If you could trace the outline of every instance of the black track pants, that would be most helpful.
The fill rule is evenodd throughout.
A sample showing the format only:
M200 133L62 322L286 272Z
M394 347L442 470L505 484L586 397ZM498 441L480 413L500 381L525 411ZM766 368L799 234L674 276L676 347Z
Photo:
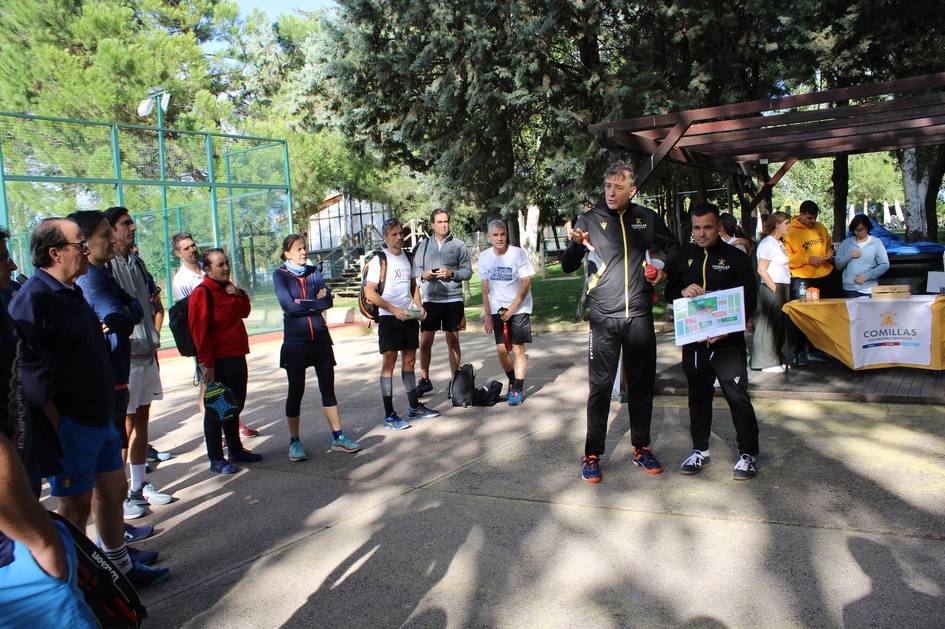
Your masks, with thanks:
M758 439L758 424L748 391L746 356L744 344L715 348L704 343L683 346L683 367L688 381L690 418L690 429L694 449L708 450L712 419L712 405L714 394L714 379L718 379L733 418L739 453L756 456L759 450Z
M656 343L652 315L626 319L620 318L591 318L588 351L588 367L589 395L587 407L587 431L585 455L603 455L605 448L607 423L618 359L623 349L623 366L629 390L628 410L630 419L631 443L636 448L649 446L656 361Z

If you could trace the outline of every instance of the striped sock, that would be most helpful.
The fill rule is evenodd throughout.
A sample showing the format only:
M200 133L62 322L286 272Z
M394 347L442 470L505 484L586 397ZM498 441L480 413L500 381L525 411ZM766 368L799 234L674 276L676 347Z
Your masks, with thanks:
M129 555L126 544L122 544L119 549L110 549L103 546L102 549L105 554L119 569L123 574L127 574L133 567L133 563Z

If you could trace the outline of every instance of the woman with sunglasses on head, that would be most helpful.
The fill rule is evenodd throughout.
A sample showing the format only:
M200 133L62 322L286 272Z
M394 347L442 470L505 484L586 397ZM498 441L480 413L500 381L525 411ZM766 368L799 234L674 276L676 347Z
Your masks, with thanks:
M334 392L334 358L331 339L323 314L333 303L333 298L319 270L308 263L305 239L299 234L291 234L283 240L281 256L285 263L273 272L273 282L276 294L284 313L284 340L280 357L280 367L286 370L288 385L285 410L290 435L289 459L296 462L306 460L307 456L300 442L300 415L307 368L313 366L317 377L324 413L332 433L332 450L352 453L360 450L360 446L346 436L342 430L338 407Z

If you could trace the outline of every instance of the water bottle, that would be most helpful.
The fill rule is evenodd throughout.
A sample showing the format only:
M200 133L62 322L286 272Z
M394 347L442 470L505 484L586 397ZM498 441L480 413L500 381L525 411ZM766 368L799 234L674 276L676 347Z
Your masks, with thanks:
M800 301L804 302L806 301L807 283L805 279L801 279L797 281L795 298L799 299Z

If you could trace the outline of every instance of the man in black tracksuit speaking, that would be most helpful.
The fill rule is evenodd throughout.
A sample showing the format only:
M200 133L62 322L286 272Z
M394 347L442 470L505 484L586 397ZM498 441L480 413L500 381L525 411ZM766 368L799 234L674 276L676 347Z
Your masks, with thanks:
M636 192L634 169L626 163L616 162L605 171L605 192L603 201L577 218L568 234L570 242L562 257L562 268L566 273L578 269L587 250L594 251L600 263L588 286L588 298L591 307L588 358L589 397L587 407L587 434L582 469L582 479L593 484L601 481L599 457L604 453L611 394L621 348L629 392L629 411L634 464L651 474L662 473L662 466L649 449L656 361L656 343L653 323L652 302L654 286L665 279L663 272L647 262L647 252L655 246L673 257L680 250L680 246L659 215L630 201Z
M684 345L682 349L682 361L689 388L690 429L694 451L681 465L682 474L697 474L709 460L709 447L715 379L719 383L730 409L735 427L740 457L732 474L736 480L744 480L755 476L755 458L758 453L758 424L748 391L746 345L743 331ZM750 318L756 306L759 281L754 274L748 255L719 238L719 209L714 205L702 204L692 209L692 224L693 242L684 247L682 253L668 264L666 270L668 277L665 293L667 303L682 297L692 298L713 291L743 287L746 322Z

